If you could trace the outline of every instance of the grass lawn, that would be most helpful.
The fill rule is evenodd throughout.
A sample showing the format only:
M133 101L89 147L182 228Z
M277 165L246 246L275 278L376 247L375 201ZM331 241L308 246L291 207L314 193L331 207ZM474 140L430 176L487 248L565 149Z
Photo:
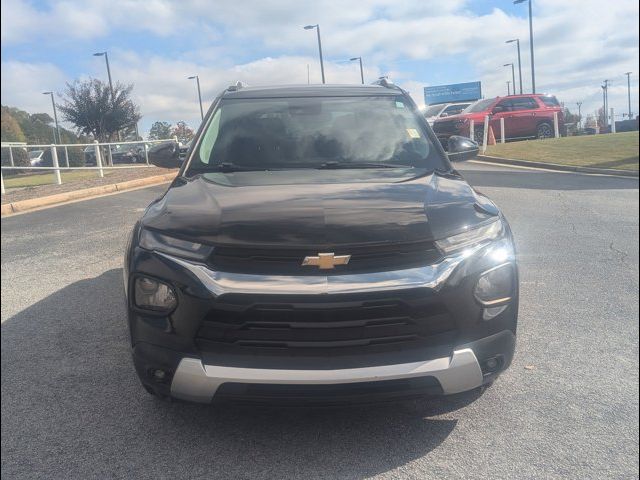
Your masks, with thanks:
M638 170L639 160L639 131L614 134L568 137L556 139L522 141L491 146L487 147L487 155L497 157L568 165L629 170Z
M9 189L14 188L29 187L50 184L54 184L55 180L54 173L37 173L39 174L21 175L13 177L4 177L5 188ZM72 170L74 171L61 172L62 180L63 183L69 182L77 180L81 180L98 177L97 170L84 171L78 170ZM104 170L104 174L108 175L112 172Z

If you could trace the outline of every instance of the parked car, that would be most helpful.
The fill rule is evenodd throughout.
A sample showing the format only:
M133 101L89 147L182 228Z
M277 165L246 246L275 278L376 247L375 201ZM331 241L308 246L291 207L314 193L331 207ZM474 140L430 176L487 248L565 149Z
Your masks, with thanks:
M124 144L120 145L110 145L112 164L138 163L145 162L145 156L142 144ZM85 165L96 166L95 147L90 145L84 149ZM106 165L109 160L108 157L109 153L104 146L101 151L101 156L102 164Z
M492 201L472 188L453 167L449 159L463 160L477 155L477 143L455 135L449 139L449 158L407 92L382 79L377 85L360 86L310 85L257 88L228 87L214 102L184 161L177 142L157 144L149 150L149 159L156 166L181 168L168 190L148 207L130 234L124 262L125 289L134 365L145 390L155 395L205 403L226 399L331 402L371 401L425 394L451 394L478 389L492 382L510 363L514 353L518 306L518 277L512 235L505 217Z
M465 102L463 103L449 103L427 106L423 113L423 114L427 121L431 125L437 119L459 114L469 106L472 102Z
M45 161L45 151L43 150L32 150L28 152L30 166L34 167L41 166L47 166L43 164L46 162Z
M448 138L453 135L470 136L470 121L474 121L474 140L479 143L483 142L485 116L490 116L490 124L497 139L500 135L500 118L504 119L505 131L505 139L510 140L532 138L549 138L554 136L554 113L557 113L560 133L565 134L563 109L555 96L538 94L516 95L480 100L471 105L460 114L436 120L433 125L433 129L442 144L446 145Z

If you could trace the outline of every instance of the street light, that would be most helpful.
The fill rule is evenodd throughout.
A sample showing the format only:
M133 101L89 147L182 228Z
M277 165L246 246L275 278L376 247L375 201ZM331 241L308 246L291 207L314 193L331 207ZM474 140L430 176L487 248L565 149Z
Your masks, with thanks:
M576 102L576 104L578 108L578 128L581 128L581 123L582 125L581 118L581 107L583 103L584 102L578 101L580 102Z
M106 51L102 52L97 52L92 55L95 56L104 56L105 58L106 65L108 77L110 91L112 103L112 106L115 106L115 99L113 86L108 57L108 53ZM120 141L120 132L116 131L117 141Z
M631 103L630 84L630 75L633 73L631 72L626 72L625 75L627 76L628 90L628 118L631 119L632 112L631 111Z
M515 75L514 64L512 63L508 63L503 65L505 67L510 66L512 71L512 82L514 93L515 94L516 83L515 80Z
M317 33L318 46L319 52L320 65L321 69L322 83L325 84L325 77L323 61L322 49L321 42L320 29L319 24L314 24L316 25L307 25L303 27L306 30L316 29Z
M364 85L363 67L362 62L362 57L354 57L349 59L351 60L349 61L354 61L358 60L360 69L361 79L362 84Z
M519 73L519 86L520 94L524 93L523 92L522 83L522 74L521 61L520 42L519 38L515 39L514 39L506 41L505 43L511 43L516 42L517 46L518 61Z
M191 79L195 79L197 84L197 88L199 103L201 115L201 119L202 121L204 117L203 110L200 84L198 75L193 75L186 78Z
M511 94L510 87L511 81L506 81L508 92L508 96L512 95Z
M532 23L532 0L514 0L513 3L516 4L525 3L523 2L528 1L529 24L530 44L530 54L531 66L532 88L532 93L536 93L535 75L534 58L533 28Z
M54 95L52 91L46 91L48 92L43 92L43 95L50 95L53 109L55 123L57 135L58 138L57 143L62 143L58 121L56 107L54 99ZM54 135L54 141L55 139L55 133Z

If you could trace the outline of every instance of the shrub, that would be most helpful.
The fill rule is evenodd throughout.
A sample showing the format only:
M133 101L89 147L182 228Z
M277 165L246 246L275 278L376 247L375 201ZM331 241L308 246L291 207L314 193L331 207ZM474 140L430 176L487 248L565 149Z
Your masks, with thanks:
M30 164L28 155L26 149L17 147L19 148L12 148L12 153L14 164L14 166L29 166ZM11 166L9 148L1 148L1 162L2 166ZM20 170L3 170L2 174L8 176L24 172Z

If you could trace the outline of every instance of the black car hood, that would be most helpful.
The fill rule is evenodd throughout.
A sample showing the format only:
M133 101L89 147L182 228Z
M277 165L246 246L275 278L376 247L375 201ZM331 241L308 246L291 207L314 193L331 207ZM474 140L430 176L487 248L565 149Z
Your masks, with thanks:
M302 183L283 185L267 185L227 186L205 180L199 176L189 179L177 179L165 195L149 207L142 220L143 227L161 231L169 235L208 244L247 246L325 246L379 244L433 240L456 233L499 214L497 208L485 197L478 194L457 174L433 174L402 182Z

